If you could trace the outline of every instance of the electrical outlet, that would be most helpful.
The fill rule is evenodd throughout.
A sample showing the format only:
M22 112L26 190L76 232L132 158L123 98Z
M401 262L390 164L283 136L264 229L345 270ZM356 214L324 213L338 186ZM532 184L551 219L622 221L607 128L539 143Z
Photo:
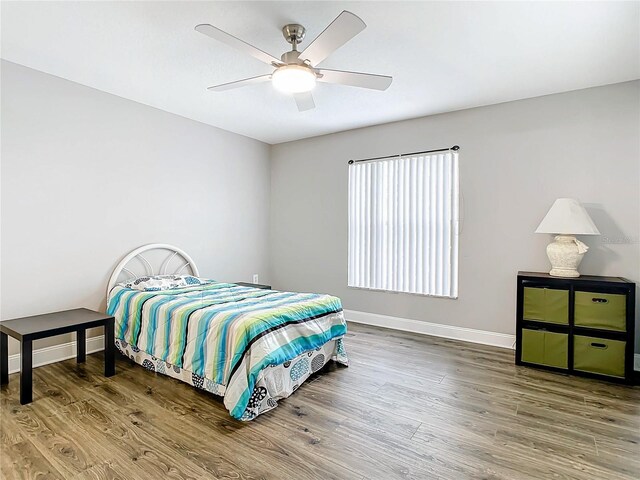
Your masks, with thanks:
M253 282L254 284L258 284L259 280L259 278L258 274L254 274L253 277Z

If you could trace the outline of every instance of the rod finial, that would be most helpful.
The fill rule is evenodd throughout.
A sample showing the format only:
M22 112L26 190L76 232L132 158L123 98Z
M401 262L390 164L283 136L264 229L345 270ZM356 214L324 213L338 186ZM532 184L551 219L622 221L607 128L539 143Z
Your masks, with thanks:
M350 165L354 163L354 160L349 160L348 163Z
M456 151L457 151L461 148L457 145L453 145L455 146L451 147L451 150Z

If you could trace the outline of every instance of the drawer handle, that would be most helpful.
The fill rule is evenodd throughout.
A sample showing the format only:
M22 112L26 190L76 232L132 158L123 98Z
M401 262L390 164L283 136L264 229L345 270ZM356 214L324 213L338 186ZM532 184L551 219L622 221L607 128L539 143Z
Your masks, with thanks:
M591 345L593 347L602 349L606 349L608 345L601 343L592 342Z
M605 298L601 298L595 297L593 299L592 297L592 302L595 303L608 303L609 301L609 300Z

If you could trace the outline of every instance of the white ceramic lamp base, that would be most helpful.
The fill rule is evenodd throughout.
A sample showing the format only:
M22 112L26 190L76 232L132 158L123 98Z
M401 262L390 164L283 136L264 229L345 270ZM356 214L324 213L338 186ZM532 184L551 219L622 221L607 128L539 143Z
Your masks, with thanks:
M547 246L547 254L552 267L549 273L551 276L575 278L581 276L577 268L588 248L584 243L577 240L575 236L569 235L558 235L553 242Z

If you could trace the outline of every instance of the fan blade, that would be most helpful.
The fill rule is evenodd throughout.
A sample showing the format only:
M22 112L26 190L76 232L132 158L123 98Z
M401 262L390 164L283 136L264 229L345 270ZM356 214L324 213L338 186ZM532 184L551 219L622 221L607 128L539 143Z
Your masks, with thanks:
M283 63L280 60L265 52L237 38L232 35L221 30L209 24L200 24L195 27L196 31L228 45L252 56L270 65L280 65Z
M366 28L366 24L357 16L352 13L347 11L343 11L320 35L313 40L309 46L302 51L299 57L300 60L308 60L312 66L316 66L325 59L332 53Z
M265 82L270 80L271 76L270 74L266 75L263 75L240 80L217 85L206 88L211 91L223 91L237 88L252 84L261 83Z
M380 75L345 71L321 69L317 71L322 75L317 80L322 82L346 85L384 91L392 84L392 77Z
M293 95L297 105L298 109L300 112L309 110L315 108L315 105L312 94L309 92L304 93L297 93Z

